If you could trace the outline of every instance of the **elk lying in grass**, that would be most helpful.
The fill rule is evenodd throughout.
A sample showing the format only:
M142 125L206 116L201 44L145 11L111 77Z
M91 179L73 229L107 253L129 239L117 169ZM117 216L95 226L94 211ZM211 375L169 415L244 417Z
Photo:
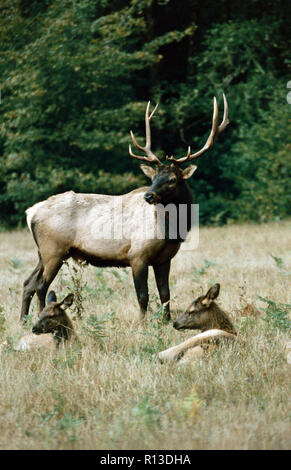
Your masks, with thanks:
M212 147L215 140L229 123L227 102L224 94L224 113L222 122L218 126L218 107L215 97L211 132L204 146L192 155L189 147L186 156L178 159L166 157L172 163L168 166L163 164L151 149L151 137L150 122L157 107L150 113L150 103L148 103L145 116L146 136L146 143L144 147L138 144L131 131L133 145L141 151L144 155L135 155L129 146L130 156L155 166L141 165L141 169L152 181L151 187L142 187L122 196L114 196L95 194L77 194L71 191L51 197L36 204L27 210L27 222L38 249L39 261L36 267L24 284L20 319L23 320L28 313L32 297L36 292L39 312L43 310L47 291L62 265L63 261L71 257L100 267L111 266L120 267L131 266L133 278L140 309L141 319L146 314L148 302L148 267L153 267L161 302L165 305L165 318L170 319L170 306L169 275L171 260L176 254L191 228L193 202L191 192L186 182L193 174L197 167L193 164L182 170L180 165L191 161L199 157ZM174 215L175 220L167 221L168 204L175 208ZM173 230L169 229L170 225L175 226ZM179 227L183 225L182 234Z
M212 340L218 341L223 338L237 340L236 331L228 316L214 301L218 297L220 289L220 285L216 284L210 288L206 294L201 296L194 300L182 315L174 322L173 327L179 330L188 329L201 329L202 333L190 338L177 346L172 347L164 351L160 352L158 356L161 361L170 361L179 360L183 355L183 362L194 357L201 357L203 354L203 345Z
M78 340L77 339L72 323L65 310L70 307L73 301L73 294L70 294L65 297L63 301L58 302L55 294L52 290L48 296L48 300L47 304L40 314L37 322L32 329L32 333L21 338L14 349L17 351L22 351L38 349L50 349L52 350L58 348L62 344L66 345L68 341ZM0 350L7 344L7 341L1 345Z
M203 332L212 329L220 329L228 332L232 334L236 334L234 327L228 316L214 301L218 297L220 290L220 284L217 283L211 287L205 295L202 295L195 299L181 316L175 321L173 325L177 330L192 329L199 329Z

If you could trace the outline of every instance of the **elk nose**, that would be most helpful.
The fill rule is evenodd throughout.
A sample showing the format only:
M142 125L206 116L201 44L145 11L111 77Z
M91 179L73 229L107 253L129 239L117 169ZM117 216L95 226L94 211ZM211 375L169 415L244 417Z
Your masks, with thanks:
M173 323L173 326L176 330L178 327L178 323L176 321Z
M32 333L37 333L37 328L35 324L32 329Z
M152 192L147 192L144 196L144 200L145 198L146 202L150 203L154 202L154 196Z

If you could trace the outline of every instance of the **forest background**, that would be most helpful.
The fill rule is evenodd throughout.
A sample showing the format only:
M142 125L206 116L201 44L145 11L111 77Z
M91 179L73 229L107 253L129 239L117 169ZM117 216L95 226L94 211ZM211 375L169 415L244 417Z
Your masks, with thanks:
M167 155L184 156L189 144L194 151L203 146L211 127L213 95L217 96L221 115L223 107L222 92L227 95L231 123L212 149L198 161L198 170L190 181L195 200L200 206L200 223L218 225L240 221L257 221L279 220L286 217L291 200L288 185L291 163L290 155L291 113L291 68L290 51L291 12L288 0L250 0L246 2L235 0L78 0L45 0L41 2L28 0L2 0L0 7L1 136L0 142L0 222L3 227L23 225L27 207L54 194L69 190L113 194L125 193L147 182L138 165L128 154L129 130L133 129L140 142L144 137L144 116L146 101L160 104L152 126L154 151L160 157Z

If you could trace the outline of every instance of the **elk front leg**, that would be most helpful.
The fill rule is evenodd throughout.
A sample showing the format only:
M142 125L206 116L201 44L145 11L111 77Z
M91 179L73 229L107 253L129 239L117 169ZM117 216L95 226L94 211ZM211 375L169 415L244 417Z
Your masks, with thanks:
M157 265L153 266L157 286L159 293L160 299L163 306L164 317L168 322L170 319L170 301L169 278L170 264L170 260L161 265Z
M227 332L223 330L215 329L211 329L204 332L187 339L187 340L176 346L171 347L166 350L159 352L158 356L161 361L175 361L179 359L184 353L190 349L201 345L206 343L211 340L214 340L218 338L225 338L237 341L238 339L236 335Z
M140 308L140 319L143 320L146 314L149 296L148 293L148 265L138 262L140 263L134 263L131 265L132 269L134 284Z

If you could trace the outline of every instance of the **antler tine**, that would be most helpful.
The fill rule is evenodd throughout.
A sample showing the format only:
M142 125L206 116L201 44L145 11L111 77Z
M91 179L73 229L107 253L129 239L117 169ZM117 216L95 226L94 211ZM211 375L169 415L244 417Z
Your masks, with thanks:
M217 136L222 132L229 123L228 112L228 105L225 94L223 92L224 107L224 111L223 120L219 127L218 127L216 135Z
M224 112L223 119L220 125L217 127L218 115L218 107L216 97L214 97L212 127L210 134L204 146L197 152L191 155L190 145L188 148L187 156L177 159L173 157L167 157L167 160L171 161L178 164L187 162L197 158L203 154L212 147L215 139L226 127L229 123L228 114L228 106L226 98L223 92L224 108Z
M157 103L154 109L150 115L149 118L150 121L151 119L154 115L159 105L159 103ZM150 102L150 100L148 103L149 106Z
M136 140L132 131L130 133L134 146L140 150L145 153L146 156L137 155L132 152L131 145L129 145L129 153L131 157L135 158L152 163L157 163L155 164L161 165L161 163L157 156L152 153L151 148L151 135L150 122L158 106L158 103L150 115L149 116L150 102L149 100L146 109L145 118L146 140L146 144L144 147L138 144Z

